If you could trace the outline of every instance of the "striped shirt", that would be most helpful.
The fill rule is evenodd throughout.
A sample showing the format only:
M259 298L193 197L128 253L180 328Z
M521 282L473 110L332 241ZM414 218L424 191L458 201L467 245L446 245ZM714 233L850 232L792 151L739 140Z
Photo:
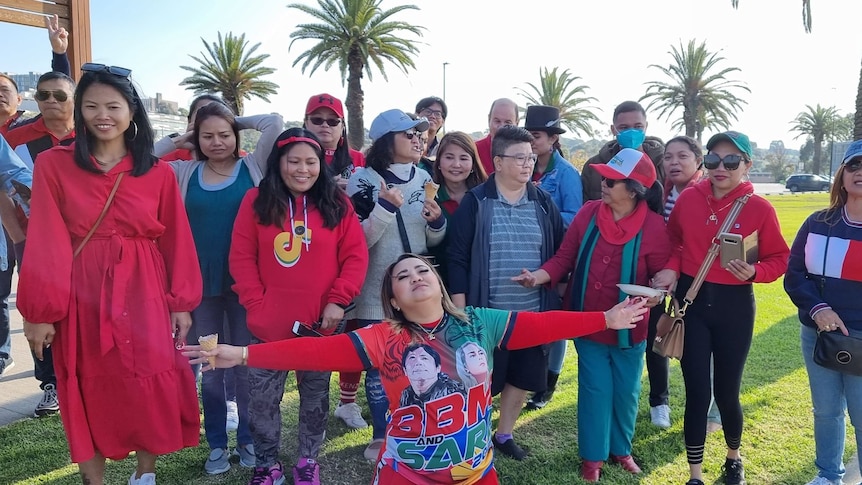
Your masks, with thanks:
M680 194L675 185L671 190L667 197L664 208L664 216L666 223L673 209L678 198Z
M509 204L503 197L494 201L490 235L489 282L489 307L499 309L517 311L539 311L541 302L539 288L525 288L510 279L519 274L523 268L535 269L541 266L542 232L536 217L536 202L529 200L526 194L515 204Z

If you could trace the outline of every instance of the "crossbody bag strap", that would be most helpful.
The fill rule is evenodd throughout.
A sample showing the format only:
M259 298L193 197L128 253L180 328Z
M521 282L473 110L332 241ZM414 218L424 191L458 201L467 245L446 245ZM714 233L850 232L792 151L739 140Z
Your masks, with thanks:
M412 253L411 247L408 236L405 224L401 213L400 208L397 208L395 213L400 237L402 242L403 249L405 253Z
M116 179L112 189L100 214L89 231L74 251L73 258L77 257L94 234L106 215L112 203L125 172L120 172Z
M719 236L723 233L728 231L740 214L743 207L748 201L752 194L750 193L737 198L728 216L716 234L700 268L685 296L680 311L683 316L688 306L692 304L712 264L719 253L720 247Z

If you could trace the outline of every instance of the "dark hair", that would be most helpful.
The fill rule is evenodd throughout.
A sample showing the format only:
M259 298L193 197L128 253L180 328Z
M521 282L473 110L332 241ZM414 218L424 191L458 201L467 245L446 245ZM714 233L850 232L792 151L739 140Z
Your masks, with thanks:
M644 109L641 104L635 101L624 101L617 106L614 110L612 120L615 122L619 114L623 113L632 112L636 111L641 113L646 118L646 113Z
M641 201L645 201L649 209L661 215L664 215L664 208L662 199L663 193L662 185L656 180L648 190L642 183L632 179L624 179L625 186L628 191L635 194L635 200L637 204Z
M94 84L101 84L112 88L119 92L127 102L131 115L131 122L124 133L125 144L132 157L133 168L131 172L131 176L140 176L146 174L153 165L157 162L157 158L152 154L154 141L154 137L150 123L140 98L129 78L112 74L107 71L88 71L83 74L75 92L74 115L74 122L76 134L75 139L74 159L77 166L86 171L96 173L102 173L91 161L91 145L95 142L95 138L88 131L82 113L82 104L85 92Z
M274 225L282 229L289 204L295 203L294 198L281 176L281 159L296 143L305 143L313 148L319 160L320 171L316 181L306 193L309 200L319 210L326 229L334 229L347 213L347 202L335 183L333 174L324 160L324 155L317 137L311 132L303 128L290 128L279 135L267 160L266 172L259 185L259 192L253 207L261 225ZM314 143L300 140L287 143L279 146L279 142L294 137L310 138Z
M216 95L212 94L202 94L194 99L190 105L188 114L187 118L190 123L192 117L198 109L198 104L203 101L209 101L222 104L230 109L224 101L223 99Z
M448 108L444 100L438 97L434 96L430 96L422 99L417 103L415 109L416 113L421 113L421 111L431 106L436 103L441 106L442 116L445 121L448 115Z
M435 363L435 366L441 366L441 358L438 352L429 345L425 343L414 343L406 347L402 355L401 363L402 367L406 367L406 362L409 354L419 349L425 350L433 359Z
M411 253L402 253L394 262L389 265L384 273L381 288L381 300L384 312L384 318L392 324L393 330L397 333L403 330L407 331L411 337L411 342L421 342L425 335L424 331L419 329L417 325L407 320L401 308L396 308L392 302L394 298L392 270L403 260L413 258L418 259L428 267L437 279L441 287L442 297L441 303L444 311L455 318L469 324L470 319L467 313L452 302L451 298L439 273L434 266L423 256Z
M524 128L510 125L506 125L498 129L492 141L492 156L498 156L503 155L506 150L512 145L520 143L530 143L534 140L532 134Z
M67 82L74 92L76 85L74 80L66 74L61 72L55 71L50 71L43 74L38 78L37 85L37 90L39 85L45 82L53 80L62 80Z
M365 155L366 159L366 166L372 168L381 175L392 163L394 155L394 139L397 132L389 132L374 141L368 149Z
M440 157L451 144L460 147L468 153L472 159L471 172L465 181L468 190L486 181L488 177L480 161L476 145L471 136L463 132L454 131L446 133L440 141L438 146L437 159L433 165L432 176L435 183L444 184L444 179L439 166Z
M223 119L230 125L234 134L236 143L233 152L234 158L239 158L239 147L240 143L239 134L239 128L233 113L226 105L218 102L213 102L203 106L197 111L194 126L194 133L192 140L199 160L208 160L207 155L202 151L199 138L200 134L200 127L203 122L209 118L216 117Z
M12 84L15 89L16 92L20 91L19 90L17 83L8 75L1 73L0 74L0 78L6 79Z

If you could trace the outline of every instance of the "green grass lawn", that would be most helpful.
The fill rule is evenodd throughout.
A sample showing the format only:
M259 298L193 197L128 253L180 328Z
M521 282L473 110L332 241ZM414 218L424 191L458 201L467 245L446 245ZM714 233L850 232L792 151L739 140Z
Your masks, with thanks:
M754 339L743 382L742 401L746 418L742 449L749 483L798 485L807 482L814 474L813 457L814 451L809 389L799 346L796 310L783 291L781 280L767 285L756 285L758 311ZM503 484L580 484L576 418L577 374L576 355L571 345L558 391L551 403L542 410L523 414L516 428L517 440L530 448L531 456L523 463L499 457L496 464ZM62 429L58 417L22 421L0 429L0 484L78 484L77 466L70 464ZM601 482L612 484L683 484L688 478L682 431L684 392L678 362L671 366L671 402L673 427L662 431L650 425L645 374L633 452L644 472L639 478L629 475L616 466L607 466ZM352 431L331 418L321 459L323 484L368 484L373 469L362 457L362 452L370 437L370 430ZM204 446L175 453L158 461L158 480L164 484L245 484L251 473L236 466L229 473L215 477L205 476L202 467L209 450ZM827 194L777 195L770 199L777 209L785 236L790 244L803 219L828 203ZM288 469L296 459L296 417L299 395L292 383L285 394L283 404L282 459ZM704 466L708 484L718 478L725 448L722 433L718 432L708 436ZM125 484L134 466L134 459L109 463L106 484ZM852 434L848 434L846 458L856 451ZM338 396L337 380L333 377L332 396L333 407Z

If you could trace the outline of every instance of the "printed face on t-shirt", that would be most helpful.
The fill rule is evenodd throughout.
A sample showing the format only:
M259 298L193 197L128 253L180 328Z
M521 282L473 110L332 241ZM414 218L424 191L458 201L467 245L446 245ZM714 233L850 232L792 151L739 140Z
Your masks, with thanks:
M434 384L440 371L440 366L435 361L434 357L422 346L413 350L409 350L405 359L404 371L409 380L416 391L421 393Z

